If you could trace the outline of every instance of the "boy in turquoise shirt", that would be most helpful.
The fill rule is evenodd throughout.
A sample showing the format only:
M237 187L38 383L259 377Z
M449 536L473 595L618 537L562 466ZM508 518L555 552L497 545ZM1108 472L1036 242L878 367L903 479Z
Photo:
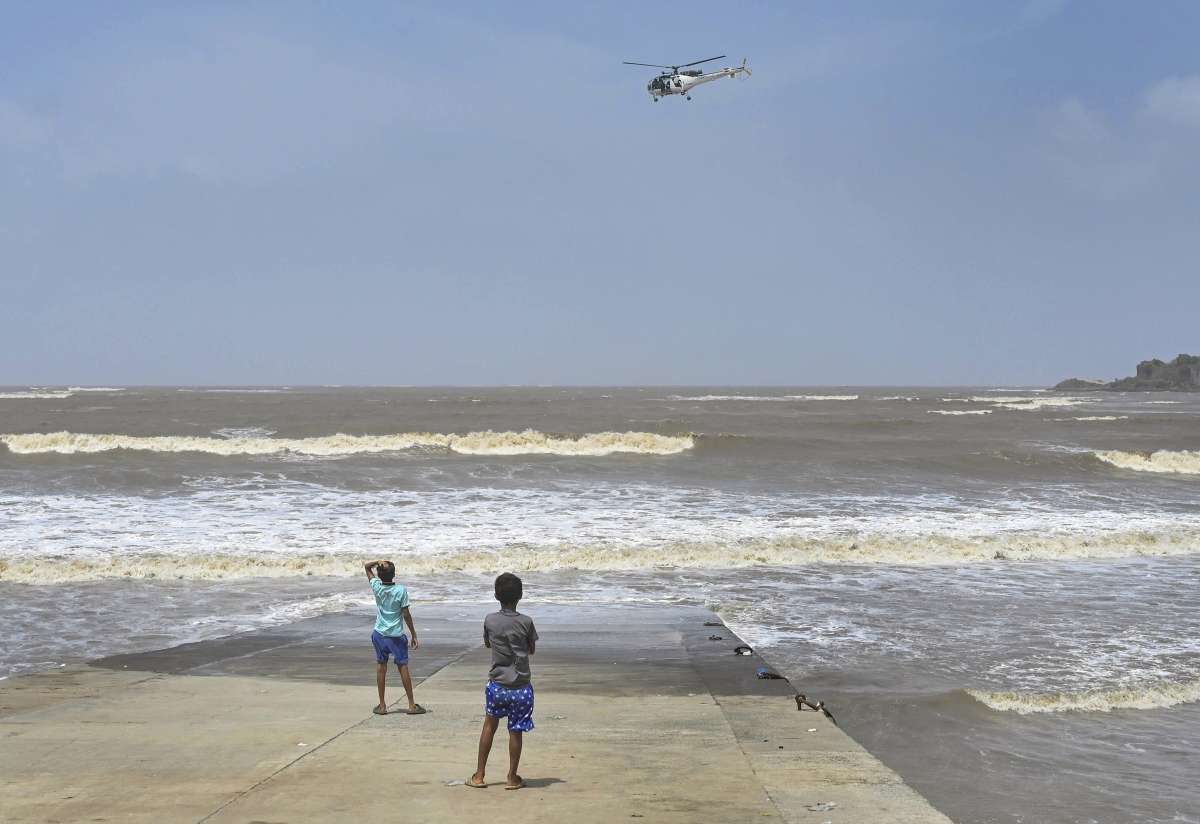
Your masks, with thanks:
M377 617L371 639L375 650L377 663L377 683L379 703L372 711L380 716L388 712L385 697L385 687L388 656L393 656L407 697L408 709L404 712L411 715L422 714L427 711L414 701L413 687L408 665L409 642L404 630L405 623L412 637L411 646L414 650L420 647L409 607L409 598L405 587L394 582L395 566L391 561L374 561L366 563L364 568L375 598L377 609Z

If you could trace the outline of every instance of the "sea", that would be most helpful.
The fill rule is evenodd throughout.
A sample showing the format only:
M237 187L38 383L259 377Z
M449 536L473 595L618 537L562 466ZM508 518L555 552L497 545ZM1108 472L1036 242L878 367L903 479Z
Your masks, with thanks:
M1161 393L1066 393L1026 387L496 387L19 387L0 388L0 679L69 665L107 654L163 647L370 605L361 570L364 560L391 558L411 591L417 622L422 602L490 602L490 581L501 570L523 574L530 613L540 604L684 604L709 606L811 699L825 701L842 727L956 821L966 824L1124 824L1128 822L1200 822L1200 395Z

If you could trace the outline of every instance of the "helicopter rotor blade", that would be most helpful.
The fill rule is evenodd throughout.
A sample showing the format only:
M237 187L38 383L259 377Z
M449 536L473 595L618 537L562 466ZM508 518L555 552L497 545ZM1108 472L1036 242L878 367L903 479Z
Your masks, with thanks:
M683 68L717 60L726 57L726 55L720 55L715 57L709 58L702 60L695 61L691 63L683 64L677 68Z
M650 64L635 62L627 61L623 61L623 64L630 65L652 67L668 69L674 67L658 64Z

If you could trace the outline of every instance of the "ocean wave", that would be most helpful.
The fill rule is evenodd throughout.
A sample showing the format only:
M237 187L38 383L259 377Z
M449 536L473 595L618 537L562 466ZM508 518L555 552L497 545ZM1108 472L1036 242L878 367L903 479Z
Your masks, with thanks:
M1147 472L1177 474L1200 474L1200 451L1182 451L1161 450L1150 452L1134 452L1115 450L1099 450L1092 453L1100 460L1123 469Z
M1075 397L1046 397L1017 395L975 396L965 397L944 397L939 400L944 403L964 403L987 404L993 408L1023 411L1031 411L1046 408L1072 407L1084 404L1098 402L1099 399Z
M1050 420L1057 422L1078 421L1090 421L1094 422L1107 421L1128 420L1130 416L1126 415L1113 416L1115 415L1104 415L1102 416L1079 416L1063 418L1054 418Z
M195 452L227 456L242 455L267 455L287 453L310 456L329 457L426 448L443 449L463 455L525 455L604 456L619 453L657 455L678 454L694 447L693 436L668 436L645 432L601 432L576 436L548 434L532 430L520 432L475 432L463 435L428 433L405 433L390 435L337 435L303 438L158 436L140 436L62 432L0 435L0 440L13 454L73 454L128 450L167 453Z
M1006 397L986 398L978 397L972 399L991 403L994 407L999 408L1022 411L1032 411L1047 408L1057 408L1072 407L1084 404L1097 402L1097 399L1069 397Z
M64 390L59 391L35 390L30 390L26 391L21 391L0 393L0 399L63 399L71 397L73 392Z
M213 394L283 394L291 391L291 387L277 387L273 388L179 388L175 391L182 393Z
M1200 679L1186 682L1157 682L1111 689L1070 692L992 692L966 689L968 695L993 710L1022 714L1072 712L1109 712L1117 710L1144 710L1159 709L1200 701Z
M677 401L760 401L775 402L798 401L851 401L858 400L859 395L794 395L772 396L742 395L715 395L687 396L673 395L668 400Z
M92 392L113 393L125 391L124 387L101 387L97 386L93 387L86 387L72 386L66 391L73 392Z
M212 430L212 434L226 439L243 438L268 438L276 434L277 430L269 429L261 427L226 427Z
M532 573L562 570L631 571L678 568L717 569L823 564L917 566L944 566L1003 561L1107 559L1136 556L1174 556L1200 553L1200 529L1169 532L1120 532L1061 535L1037 533L992 534L979 536L859 533L824 537L795 536L729 541L692 541L646 545L612 543L529 545L422 552L414 549L391 554L407 575L494 573L498 568ZM311 576L343 577L359 574L365 552L207 552L183 553L136 551L116 556L94 552L83 555L41 554L0 555L0 581L35 584L46 583L46 569L53 569L55 582L131 578L203 580Z
M992 414L991 410L927 410L927 413L950 416L975 415L983 415Z
M883 396L875 399L879 401L902 401L911 402L918 401L921 399L916 396Z

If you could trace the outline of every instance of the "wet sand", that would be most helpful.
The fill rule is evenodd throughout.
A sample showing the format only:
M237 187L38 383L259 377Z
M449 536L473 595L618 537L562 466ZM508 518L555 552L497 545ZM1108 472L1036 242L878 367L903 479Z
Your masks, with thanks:
M376 715L368 612L325 616L278 628L140 654L116 656L73 667L0 682L0 802L5 821L314 821L383 816L438 821L493 819L500 812L534 822L605 822L636 819L672 822L806 821L819 822L949 822L819 712L797 712L794 695L803 685L755 678L761 658L731 654L740 640L703 609L674 607L530 607L543 638L534 665L537 730L527 735L521 771L529 787L505 793L506 732L498 732L484 791L460 785L473 771L489 652L479 642L482 606L441 605L416 610L421 645L410 661L426 716ZM389 701L403 701L394 668L389 674ZM837 805L824 811L808 809L823 802Z

